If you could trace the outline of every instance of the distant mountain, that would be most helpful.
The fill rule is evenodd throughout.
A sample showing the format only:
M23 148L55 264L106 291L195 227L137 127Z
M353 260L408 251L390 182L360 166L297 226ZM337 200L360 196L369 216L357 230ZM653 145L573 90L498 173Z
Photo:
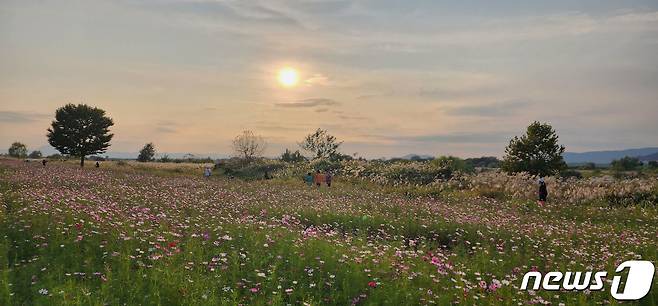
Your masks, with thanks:
M658 161L658 153L654 153L654 154L647 155L639 157L640 160L643 161Z
M562 155L568 164L577 164L591 162L598 164L608 164L615 160L626 156L635 157L642 157L651 156L658 153L658 147L652 147L648 148L643 148L622 150L600 151L583 152L579 153L570 152L566 152Z
M408 154L398 158L408 160L429 159L433 159L434 157L430 155L416 154Z

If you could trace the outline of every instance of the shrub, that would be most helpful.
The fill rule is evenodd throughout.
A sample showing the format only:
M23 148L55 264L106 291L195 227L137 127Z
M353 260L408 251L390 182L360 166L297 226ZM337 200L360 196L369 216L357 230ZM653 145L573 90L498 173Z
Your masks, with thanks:
M624 193L620 194L614 193L610 193L605 196L603 200L612 206L624 206L624 207L636 205L647 205L656 206L658 203L658 191L637 191L639 192Z
M507 196L504 191L503 191L499 189L488 187L483 187L476 190L476 194L482 197L484 197L497 200L504 200L508 197Z
M54 154L52 154L46 157L48 159L53 159L53 160L66 158L66 156L56 153Z
M597 168L595 163L591 162L587 162L589 163L585 163L579 166L578 168L582 170L595 170Z
M483 168L499 168L501 163L501 162L498 158L494 157L480 157L478 158L468 158L464 160L464 161L472 167Z
M327 171L336 172L340 170L341 166L340 162L331 160L332 159L324 158L314 159L310 164L310 168L314 170L315 171Z
M386 170L383 174L388 180L393 182L398 185L404 184L419 185L426 185L438 180L446 180L451 178L453 171L449 168L438 167L433 165L426 166L421 164L399 164L395 164L394 166L386 168Z
M658 169L658 161L649 161L648 164L647 164L650 169Z
M573 178L580 179L583 177L581 172L578 171L573 169L566 169L560 172L560 177L565 178Z
M171 162L172 160L169 156L168 154L164 154L159 160L159 161L164 163Z
M580 180L570 179L558 179L551 177L545 178L549 193L549 200L558 203L583 203L608 198L613 203L621 203L629 200L619 200L626 198L639 198L633 193L656 193L658 186L656 179L642 179L638 178L618 180L610 176L600 176ZM535 199L537 192L537 177L526 173L520 173L509 175L496 171L489 171L467 176L465 179L470 189L479 194L492 192L497 190L512 198L521 199Z
M28 155L29 158L36 159L42 158L43 156L41 152L37 150L33 151Z
M226 176L235 177L246 180L251 180L269 178L275 177L280 170L286 167L285 163L280 161L274 160L260 159L247 162L245 160L237 158L232 158L230 159L221 161L215 165L215 169Z
M451 156L440 156L429 163L440 168L448 169L452 172L459 171L465 173L469 173L473 171L473 166L469 163L465 162L462 158Z
M631 171L639 169L642 165L642 162L637 158L627 156L617 160L613 160L611 164L613 170L618 171Z
M280 156L281 161L292 163L306 161L306 159L298 150L294 152L293 152L288 149L286 149L284 153Z

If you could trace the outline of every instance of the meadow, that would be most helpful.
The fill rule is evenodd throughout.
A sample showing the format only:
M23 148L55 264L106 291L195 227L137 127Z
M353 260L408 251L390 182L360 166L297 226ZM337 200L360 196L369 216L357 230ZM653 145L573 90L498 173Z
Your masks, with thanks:
M437 181L421 186L386 181L388 177L368 174L366 167L355 162L341 171L331 189L305 186L297 175L279 175L273 180L240 180L217 175L205 179L201 174L202 165L164 166L160 164L106 163L100 168L80 168L71 163L51 162L47 165L0 158L0 305L431 305L525 305L530 304L575 305L619 305L609 294L611 279L607 279L604 291L567 292L520 290L521 279L527 271L607 271L610 276L619 263L633 259L658 261L658 209L655 196L658 192L657 176L627 179L596 177L578 180L548 179L551 200L544 208L534 202L534 178L524 175L511 176L492 171ZM653 290L643 299L629 304L658 305L658 278L654 278Z

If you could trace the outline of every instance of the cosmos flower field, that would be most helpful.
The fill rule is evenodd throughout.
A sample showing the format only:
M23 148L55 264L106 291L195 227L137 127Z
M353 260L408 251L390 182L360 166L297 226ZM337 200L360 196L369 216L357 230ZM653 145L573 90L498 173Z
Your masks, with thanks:
M618 304L609 293L611 279L606 280L606 291L595 292L520 291L522 276L529 271L608 271L610 276L619 263L631 259L658 260L658 209L654 206L610 206L603 202L571 203L565 199L540 208L531 200L516 199L496 200L468 192L450 192L438 197L407 196L365 183L359 185L338 177L332 189L309 187L296 180L243 181L214 176L207 179L198 174L112 168L79 168L70 164L53 162L47 165L0 159L0 305L428 305L519 305L538 304L567 305ZM657 277L651 293L635 304L654 305L658 303Z

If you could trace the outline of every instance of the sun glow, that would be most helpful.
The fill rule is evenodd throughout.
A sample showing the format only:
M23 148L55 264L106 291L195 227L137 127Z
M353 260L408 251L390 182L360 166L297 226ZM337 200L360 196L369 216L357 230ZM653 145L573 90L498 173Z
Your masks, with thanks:
M280 69L278 73L278 80L281 85L287 87L293 87L297 85L299 81L299 76L298 71L294 69L289 67L285 67L285 68Z

